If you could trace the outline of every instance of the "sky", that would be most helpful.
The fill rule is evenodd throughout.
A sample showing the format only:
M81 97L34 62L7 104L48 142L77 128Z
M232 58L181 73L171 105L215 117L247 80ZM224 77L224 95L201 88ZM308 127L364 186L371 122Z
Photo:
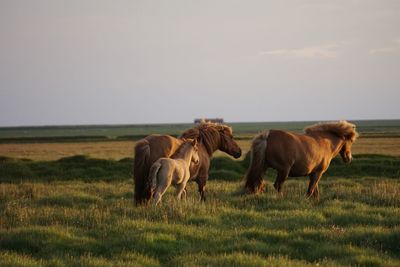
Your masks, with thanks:
M126 124L192 122L194 118L221 117L229 122L330 120L383 119L400 119L400 0L294 0L260 1L210 0L195 1L183 0L156 1L146 0L107 1L97 0L40 0L34 1L0 0L0 126L92 124Z

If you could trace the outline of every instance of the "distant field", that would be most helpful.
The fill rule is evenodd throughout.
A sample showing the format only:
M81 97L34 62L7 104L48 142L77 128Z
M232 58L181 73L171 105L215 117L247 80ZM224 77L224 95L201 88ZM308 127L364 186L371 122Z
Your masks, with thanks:
M72 137L86 137L93 138L97 137L114 139L118 137L145 136L153 133L177 135L186 129L193 127L193 124L152 124L150 125L109 125L87 126L83 125L73 126L57 126L35 127L18 127L0 128L0 138L53 138Z
M109 159L115 159L117 160L128 157L133 157L133 148L136 141L102 141L100 142L78 142L56 143L29 143L31 144L22 143L0 144L0 156L4 156L16 158L23 158L35 160L52 160L77 155L87 155L94 158ZM362 137L353 145L353 154L378 154L400 156L400 138L374 138ZM248 139L244 140L237 140L243 151L243 156L250 150L251 140ZM223 156L227 154L217 151L214 156Z
M133 150L135 142L133 141L115 141L113 142L107 141L101 142L80 142L70 143L72 142L64 143L40 143L26 144L22 143L4 144L0 144L0 155L15 158L23 158L35 160L52 160L77 155L86 155L94 158L111 159L116 159L116 160L127 157L133 157Z
M110 125L88 126L83 125L77 126L58 126L36 127L0 127L0 142L6 143L15 142L50 142L69 141L67 142L95 140L94 141L115 139L130 140L136 140L144 136L155 133L162 134L178 135L185 130L194 126L194 124L152 124L148 125ZM266 129L279 129L297 132L301 132L303 128L317 122L266 122L232 123L226 123L232 126L235 134L239 138L250 138L256 133ZM353 121L357 126L359 132L364 135L369 136L400 136L400 120L371 120L367 121Z
M102 126L34 127L6 128L0 128L0 156L38 160L52 160L75 155L87 155L95 158L112 159L119 159L127 157L133 157L133 148L136 140L153 133L178 135L184 130L194 126L193 124L177 124L165 125L138 125ZM373 154L400 155L400 120L384 120L382 121L356 121L361 137L355 144L353 150L354 154ZM306 126L315 122L275 122L273 123L234 123L228 124L233 127L235 136L243 150L244 154L249 150L251 139L254 135L264 129L281 129L299 132ZM221 152L216 152L217 157L225 154Z

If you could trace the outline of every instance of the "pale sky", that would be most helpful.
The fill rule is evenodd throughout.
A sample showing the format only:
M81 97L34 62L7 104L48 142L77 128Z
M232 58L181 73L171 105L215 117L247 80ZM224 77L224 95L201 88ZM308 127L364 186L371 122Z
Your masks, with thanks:
M249 121L275 121L361 119L400 119L400 0L311 0L244 1L225 0L197 1L181 0L156 1L44 0L28 1L0 0L0 126L37 125L151 123L189 122L198 117L221 117L230 122Z

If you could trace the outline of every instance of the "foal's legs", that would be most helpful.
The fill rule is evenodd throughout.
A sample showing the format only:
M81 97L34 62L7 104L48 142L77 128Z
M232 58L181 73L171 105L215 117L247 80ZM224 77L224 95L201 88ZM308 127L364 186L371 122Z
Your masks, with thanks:
M154 195L154 201L153 199L154 206L157 206L158 204L161 200L162 195L161 195L159 191L156 191Z
M181 199L183 199L187 200L187 191L186 186L183 190Z
M278 171L278 174L276 179L274 185L275 190L279 193L281 192L282 186L286 179L287 179L289 172L290 169L284 169L286 170L282 170Z
M183 196L186 200L186 182L182 182L181 184L177 185L177 192L176 196L178 200L181 200Z
M166 191L170 185L171 183L171 179L166 179L166 180L157 185L157 187L155 191L154 198L154 206L157 206L161 200L161 199L163 195Z

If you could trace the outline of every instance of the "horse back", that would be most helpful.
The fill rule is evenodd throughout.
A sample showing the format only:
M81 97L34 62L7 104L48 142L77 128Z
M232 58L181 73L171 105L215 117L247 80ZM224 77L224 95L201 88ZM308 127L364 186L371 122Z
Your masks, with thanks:
M290 176L300 176L307 175L315 169L318 165L322 163L327 156L329 149L325 141L321 138L316 138L311 136L298 134L279 130L271 130L268 139L266 151L266 159L268 166L278 170L282 169L291 169L291 173Z
M148 141L150 148L150 161L153 163L157 160L161 158L169 158L177 149L181 144L182 142L181 140L171 136L167 135L151 135L144 138Z

